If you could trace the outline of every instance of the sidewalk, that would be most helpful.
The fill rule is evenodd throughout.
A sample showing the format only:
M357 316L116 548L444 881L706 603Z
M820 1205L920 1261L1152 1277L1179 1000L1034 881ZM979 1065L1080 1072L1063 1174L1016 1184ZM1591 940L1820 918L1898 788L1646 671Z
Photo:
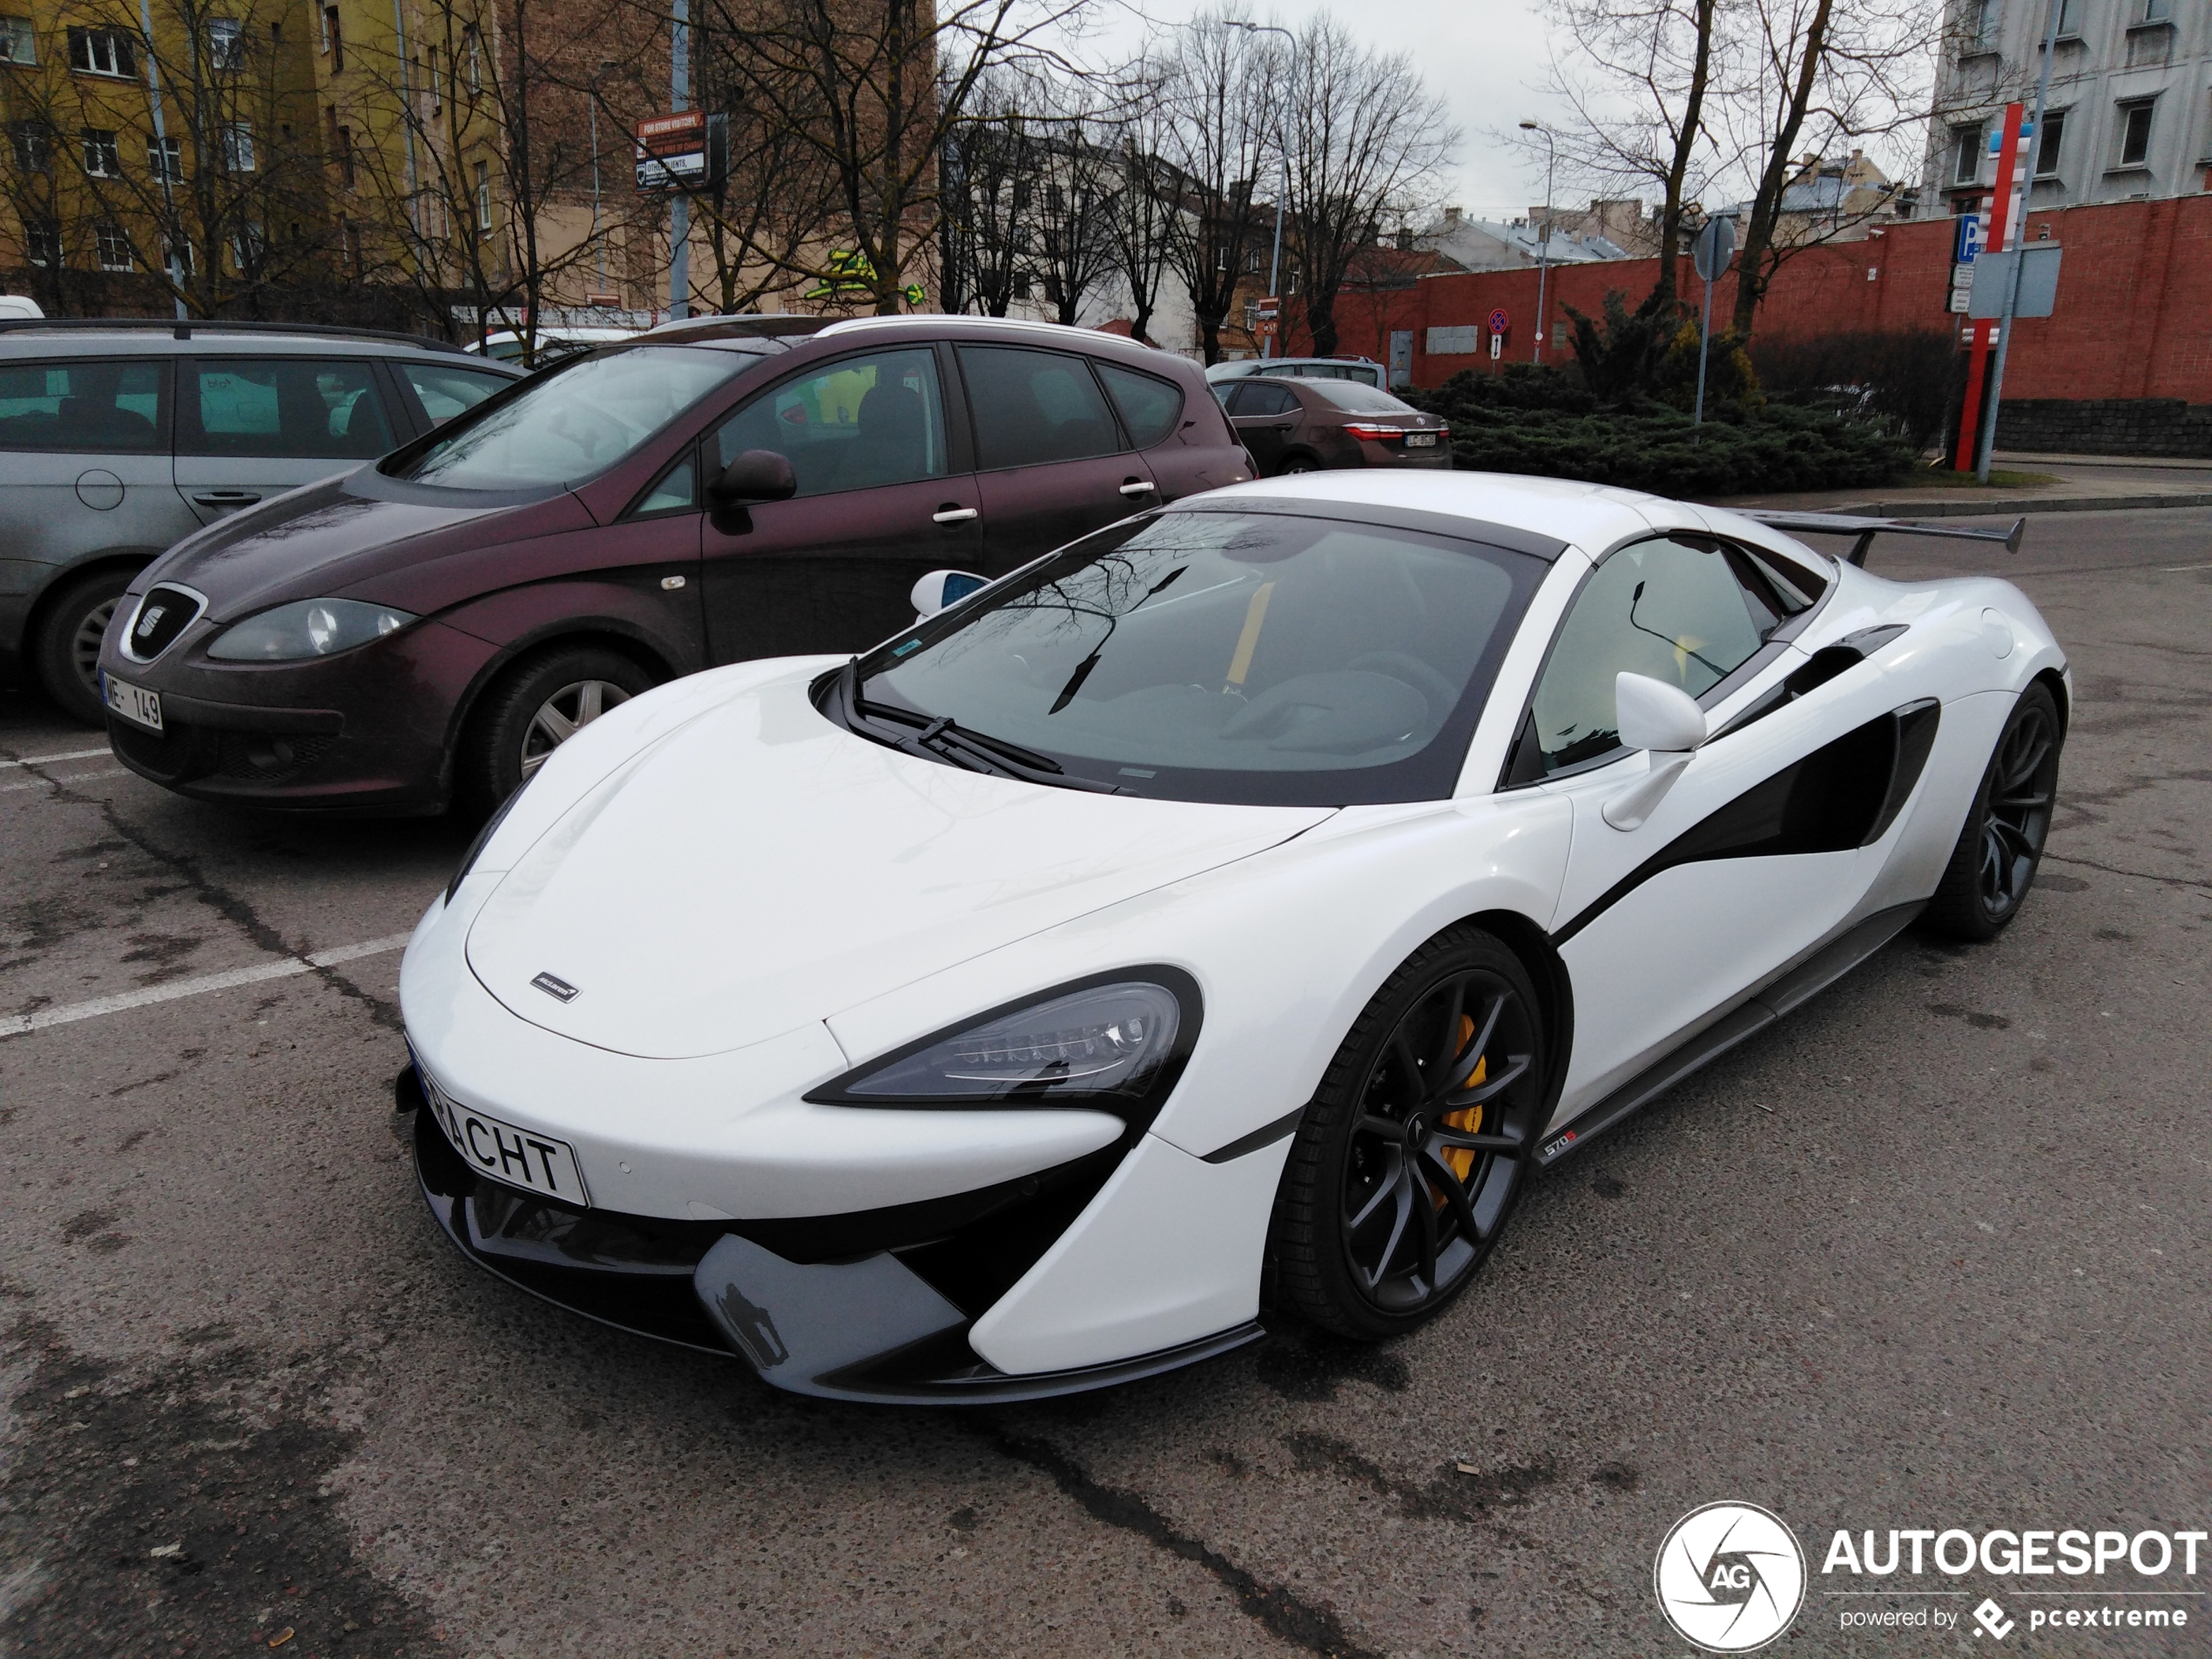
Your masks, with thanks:
M1968 481L1962 484L1933 482L1873 500L1864 489L1715 497L1710 504L1738 509L1821 511L1886 517L2012 516L2024 514L2212 506L2212 460L2060 456L1998 451L1993 457L1995 471L2037 471L2052 475L2050 483L1984 489Z

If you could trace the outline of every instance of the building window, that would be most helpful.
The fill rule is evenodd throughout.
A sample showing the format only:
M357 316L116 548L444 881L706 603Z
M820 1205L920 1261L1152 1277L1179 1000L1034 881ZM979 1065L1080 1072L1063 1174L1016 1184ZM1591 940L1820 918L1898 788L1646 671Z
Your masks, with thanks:
M2123 168L2147 166L2155 105L2151 101L2121 105L2121 125L2119 165Z
M131 39L120 30L72 27L68 30L71 68L84 73L128 78L135 74L135 61Z
M2141 20L2146 23L2161 23L2170 21L2171 14L2171 0L2144 0Z
M35 30L29 17L0 17L0 61L22 65L31 65L37 63Z
M113 221L102 220L94 226L98 265L99 269L109 272L130 272L135 267L128 237L122 226Z
M211 68L217 71L233 71L244 66L246 43L241 24L237 19L210 19L206 25L208 59Z
M471 91L482 91L482 56L479 32L475 25L467 25L463 30L463 45L467 59L467 71L469 85Z
M480 238L488 239L492 233L492 189L488 162L477 161L474 168L478 232Z
M1973 184L1979 181L1985 145L1986 127L1979 123L1968 126L1953 127L1952 132L1954 154L1952 172L1954 182L1962 185Z
M256 162L251 124L244 122L227 124L222 130L224 163L226 170L234 172L251 172L255 171Z
M352 132L348 126L340 125L335 128L335 152L341 183L346 189L354 188L356 182L356 160Z
M2059 172L2065 134L2067 111L2062 109L2047 111L2035 162L2035 178L2052 178Z
M118 178L121 173L117 133L112 130L85 129L82 135L84 170L89 176Z
M356 279L365 278L366 274L362 240L359 225L341 215L339 222L342 257L347 268Z
M2077 37L2081 34L2083 0L2060 0L2057 34L2060 38Z
M163 269L178 276L189 277L194 273L194 261L192 246L189 240L165 237L162 243Z
M334 5L325 7L322 11L321 51L330 57L332 71L339 72L344 70L344 51L340 9Z
M266 253L266 239L262 226L257 222L248 221L231 238L230 246L235 267L241 275L250 274Z
M184 177L181 161L181 139L178 137L149 138L147 144L149 173L157 181L180 182Z
M31 119L17 122L10 130L17 167L24 172L43 173L51 171L52 129L43 121Z
M1996 51L2003 19L2003 0L1967 0L1965 9L1966 33L1964 50L1968 54Z
M61 243L58 226L50 220L25 222L24 242L26 260L30 265L57 269L62 263Z

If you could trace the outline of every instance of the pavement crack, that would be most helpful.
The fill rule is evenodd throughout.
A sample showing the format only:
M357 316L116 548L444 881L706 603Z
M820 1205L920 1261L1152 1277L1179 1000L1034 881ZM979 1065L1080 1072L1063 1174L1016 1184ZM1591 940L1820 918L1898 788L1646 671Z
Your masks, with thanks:
M294 948L276 927L262 919L251 903L207 875L195 857L170 851L126 819L110 800L71 790L68 782L36 767L29 769L55 786L57 799L97 809L113 834L146 858L173 872L197 900L239 929L257 947L273 955L306 959L307 948ZM335 968L309 963L308 971L339 995L363 1004L375 1024L396 1033L404 1029L397 1002L378 996Z
M2212 891L2212 881L2209 881L2120 868L2088 860L2060 855L2046 852L2042 861L2077 866L2125 878L2141 880L2153 884L2202 891Z
M1184 1533L1136 1494L1100 1483L1071 1458L1049 1442L992 1424L982 1429L988 1440L1004 1455L1048 1475L1062 1492L1097 1521L1134 1533L1178 1558L1202 1567L1236 1597L1240 1609L1281 1640L1330 1659L1382 1659L1379 1654L1351 1638L1333 1612L1305 1602L1283 1585L1268 1585L1200 1540Z

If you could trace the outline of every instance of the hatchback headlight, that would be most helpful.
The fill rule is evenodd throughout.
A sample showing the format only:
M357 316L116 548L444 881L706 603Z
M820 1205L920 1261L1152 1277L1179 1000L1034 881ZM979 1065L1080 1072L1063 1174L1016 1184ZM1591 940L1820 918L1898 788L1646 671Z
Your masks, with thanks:
M289 661L327 656L353 648L395 631L418 618L413 614L388 607L348 599L313 599L278 606L236 624L218 636L206 651L209 658L230 661Z
M927 1039L848 1075L809 1096L810 1099L854 1104L1094 1104L1127 1116L1136 1103L1157 1103L1172 1085L1197 1031L1197 986L1175 969L1148 968L1053 993Z

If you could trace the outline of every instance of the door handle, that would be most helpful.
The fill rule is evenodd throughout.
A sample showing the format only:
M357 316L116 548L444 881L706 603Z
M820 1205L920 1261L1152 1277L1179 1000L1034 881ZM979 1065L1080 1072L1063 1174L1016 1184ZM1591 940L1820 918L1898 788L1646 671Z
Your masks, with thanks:
M1274 423L1270 429L1280 432L1287 432L1291 430L1296 423L1292 421L1285 421Z
M980 517L979 509L947 504L933 514L933 522L940 525L949 525L965 523Z
M1157 489L1157 484L1150 481L1132 479L1119 486L1119 493L1125 496L1136 496L1154 492Z
M262 498L259 493L236 489L218 489L195 494L192 498L196 503L212 507L241 506L258 502Z

